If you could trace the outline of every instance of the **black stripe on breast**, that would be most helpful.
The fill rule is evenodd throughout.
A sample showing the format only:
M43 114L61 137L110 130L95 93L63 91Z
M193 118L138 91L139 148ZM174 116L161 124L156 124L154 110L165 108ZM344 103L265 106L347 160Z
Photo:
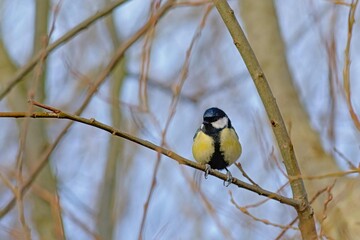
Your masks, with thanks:
M212 169L219 169L219 170L223 169L229 165L224 161L224 156L222 152L220 150L220 134L221 133L217 132L210 135L214 138L214 144L215 150L213 155L211 158L211 159L208 164L210 165Z

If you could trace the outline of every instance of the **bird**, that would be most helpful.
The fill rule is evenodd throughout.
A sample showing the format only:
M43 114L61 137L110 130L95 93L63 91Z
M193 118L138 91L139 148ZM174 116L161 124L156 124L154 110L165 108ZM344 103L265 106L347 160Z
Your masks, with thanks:
M216 107L211 107L204 112L203 117L203 122L196 132L193 138L192 153L195 160L201 164L205 164L205 179L208 176L210 169L225 170L227 171L227 180L223 183L228 182L227 186L231 185L232 179L231 172L226 168L233 164L240 156L242 152L242 148L237 134L231 123L230 119L224 111Z

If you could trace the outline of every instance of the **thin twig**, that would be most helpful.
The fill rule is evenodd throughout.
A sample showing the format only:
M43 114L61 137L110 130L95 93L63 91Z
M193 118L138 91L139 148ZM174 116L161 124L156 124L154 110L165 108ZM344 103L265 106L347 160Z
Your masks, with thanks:
M322 216L319 222L320 224L320 226L322 226L323 223L327 217L327 212L326 214L328 207L329 203L333 200L333 196L332 192L331 192L335 185L336 181L335 179L333 183L333 184L329 186L326 189L326 193L327 191L328 196L324 202L324 204ZM324 229L321 227L320 234L320 237L326 237L326 239L329 239L329 237L325 235Z
M220 219L216 214L216 210L204 193L200 188L199 184L194 183L193 179L183 170L185 169L181 169L185 178L188 182L193 192L200 196L201 201L202 200L204 207L208 212L209 214L213 219L215 223L222 233L224 235L224 239L233 239L230 232L229 231L223 224L223 223Z
M242 207L236 203L234 199L231 191L229 191L231 203L239 210L246 215L250 217L254 220L265 224L268 225L276 227L283 229L284 229L290 228L294 230L298 230L300 229L291 226L278 224L270 222L270 221L266 219L262 219L255 216L250 213L247 208L243 207Z
M91 100L92 96L96 91L99 86L104 82L106 78L115 67L120 60L123 56L126 50L144 34L147 30L150 25L148 21L143 27L139 29L136 33L120 46L119 47L110 61L108 65L95 82L91 87L88 94L80 107L75 112L75 114L80 115L84 110ZM52 152L71 126L72 126L73 122L70 122L61 132L54 142L45 150L43 155L40 158L39 164L35 168L35 169L28 179L21 188L21 193L24 194L29 188L33 182L47 163L48 159ZM14 207L15 201L15 197L13 197L5 206L4 208L0 210L0 218L1 218ZM161 18L172 6L173 1L169 1L162 6L155 18ZM30 116L36 117L36 113L23 113L25 117ZM48 111L51 107L49 106Z
M37 185L33 185L32 189L41 199L48 203L49 203L52 216L57 224L54 226L54 230L56 238L57 239L66 239L65 236L64 228L62 218L63 220L62 213L60 203L59 196L57 192L54 194L45 188L43 188Z
M345 155L336 148L335 147L333 148L335 153L337 153L341 158L345 160L348 165L350 169L355 170L353 169L357 169L357 168Z
M145 111L149 111L148 98L148 76L150 68L150 59L152 46L155 36L155 28L158 21L153 17L159 9L160 5L160 0L154 0L151 2L150 17L151 20L150 25L148 32L144 35L144 41L142 49L141 67L139 83L139 92L138 94L140 107Z
M29 100L28 102L35 106L48 110L55 113L59 113L61 112L60 110L50 106L37 102L33 100Z
M46 164L47 164L49 157L60 141L65 135L71 126L73 122L71 122L71 123L67 125L54 141L52 144L47 147L47 148L39 158L39 163L37 164L27 180L23 182L19 191L21 195L24 195L25 193L30 187ZM16 194L0 211L0 219L6 215L14 206L16 202ZM31 114L24 112L26 118L30 115L36 116L35 115L37 114L31 113ZM0 113L1 116L4 113ZM56 113L51 113L54 114Z
M351 89L350 84L351 86L350 77L350 66L351 62L350 57L350 50L351 46L352 38L353 27L355 23L355 14L359 0L352 0L351 5L349 9L348 20L348 27L347 38L344 57L343 80L344 89L346 96L346 100L348 107L349 112L354 124L358 131L360 131L360 121L353 107L351 97Z
M306 180L323 179L328 178L341 177L352 174L360 173L360 168L357 168L349 170L345 171L341 171L328 173L322 175L308 176L304 175L298 176L294 176L288 179L292 180L302 178L300 179Z
M40 91L40 98L42 101L43 91L42 87L45 86L44 81L45 81L43 72L46 67L46 58L45 49L49 46L49 41L54 31L56 22L60 8L58 3L55 11L53 15L52 23L50 29L49 34L47 34L47 28L48 26L46 21L42 24L36 25L36 33L34 37L36 52L39 48L41 53L42 53L39 60L35 66L34 76L31 80L31 84L29 90L23 94L27 94L29 99L34 99ZM15 195L18 212L18 218L23 230L24 238L30 240L31 236L30 229L26 221L24 207L24 201L21 189L23 188L23 168L25 157L29 150L27 143L28 134L29 134L30 119L26 119L22 124L18 124L21 126L20 139L20 145L18 151L16 163L17 177L16 176L17 185L16 189L17 191ZM45 1L37 4L37 11L44 12L45 16L37 12L37 17L40 16L36 21L47 19L49 10L48 7L48 3ZM33 104L28 104L27 110L30 114L33 110Z
M148 80L147 76L150 69L150 57L152 45L155 35L155 29L157 22L153 17L159 9L160 4L160 0L153 0L151 4L150 20L150 24L149 31L145 35L145 39L143 47L142 57L141 64L141 69L139 83L139 93L138 93L140 104L140 108L145 111L149 111L148 100L148 94L147 90L148 84ZM154 167L153 174L151 181L149 192L143 207L143 213L138 234L138 238L139 240L143 239L143 233L150 203L154 192L154 190L157 184L156 179L158 170L160 165L160 160L161 156L158 152L156 162ZM163 139L161 144L163 146Z
M282 238L283 236L290 227L291 226L296 223L297 219L298 221L298 216L297 216L288 224L287 225L288 227L282 230L279 235L274 239L277 240L283 239ZM328 187L326 187L320 190L314 195L310 201L310 205L311 204L323 193L327 191Z
M276 165L278 169L285 178L289 179L288 175L286 173L283 169L278 161L278 160L275 154L275 150L273 146L272 149L272 150L270 154L270 159L271 159L275 162L275 166Z
M23 80L26 75L34 68L41 58L46 57L54 50L74 37L79 33L84 30L85 30L92 24L96 21L109 14L116 8L129 0L118 0L112 3L111 3L102 10L93 15L82 22L73 28L53 43L48 46L45 50L41 51L32 58L28 63L18 70L14 77L10 80L5 89L0 92L0 100L2 100L12 89L14 87Z
M87 96L82 104L75 113L77 114L81 114L89 103L93 95L96 91L99 86L103 83L108 75L115 67L118 62L123 56L126 50L146 32L149 26L149 21L144 26L137 31L134 35L121 45L115 53L109 64L91 87ZM24 183L21 187L21 194L23 195L29 188L35 180L48 161L49 157L62 138L63 138L71 126L72 126L73 122L70 122L61 132L55 140L53 144L49 145L48 147L40 157L39 163L29 177ZM14 206L16 202L15 195L0 211L0 219L6 215ZM173 0L169 0L166 4L165 3L154 18L160 19L172 6ZM112 11L115 7L115 5L110 5L114 8L107 8L108 12L100 12L92 17L89 19L95 19L95 16L98 18L104 16ZM22 113L24 117L33 117L37 118L37 113ZM33 66L25 65L29 67L26 71L30 71ZM58 113L49 113L54 114L53 117L58 118ZM115 2L119 5L127 0L122 0L124 1ZM58 46L54 43L48 47L53 46L54 48ZM36 60L34 66L41 57L35 58ZM64 36L70 38L70 32ZM87 25L83 23L82 28L86 28ZM80 24L79 27L77 31L81 30ZM9 88L9 92L10 91L13 86ZM0 93L0 100L2 95ZM26 72L24 75L28 74Z
M255 203L251 204L249 204L242 207L246 208L253 208L258 207L263 204L270 200L269 198L265 198L265 199ZM281 190L282 191L289 183L288 181L280 187L280 188L275 192L279 194Z
M238 162L236 163L235 164L241 172L243 176L247 179L254 185L259 187L259 185L252 180L246 173L242 167L241 163Z
M190 63L190 59L193 48L195 44L200 37L202 31L205 25L208 16L212 8L210 4L207 8L199 26L197 29L188 49L186 52L186 57L182 69L180 79L175 88L174 94L170 105L169 114L165 125L162 131L161 136L161 142L160 146L163 147L166 143L166 136L171 122L175 114L181 91L184 83L187 78ZM147 199L144 205L144 211L140 226L138 238L139 240L142 239L143 232L148 211L148 207L152 198L156 185L156 179L159 168L162 155L158 152L157 158L154 169L149 192ZM146 90L140 90L141 94L139 94L143 96L142 102L143 100L143 107L147 108ZM146 89L146 85L142 87ZM156 2L153 4L156 5ZM146 60L143 61L146 62Z
M123 57L128 48L134 44L138 39L146 33L151 26L151 24L154 19L158 20L167 13L167 11L173 7L174 0L169 0L158 10L156 14L151 17L137 32L120 46L116 51L114 55L107 66L104 70L96 80L94 84L90 85L89 91L83 102L82 106L74 114L79 115L86 107L91 100L93 95L101 85L106 79L111 72L116 66L117 64Z
M202 1L184 1L178 2L177 1L176 6L182 6L186 7L191 6L191 7L200 6L211 3L213 1L209 0L204 0Z

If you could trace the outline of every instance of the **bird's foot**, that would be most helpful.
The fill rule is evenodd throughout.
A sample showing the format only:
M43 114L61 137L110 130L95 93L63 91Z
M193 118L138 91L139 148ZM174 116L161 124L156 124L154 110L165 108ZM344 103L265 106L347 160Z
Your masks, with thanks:
M205 179L207 179L210 169L211 171L211 166L209 164L205 164L205 175L204 173Z
M233 177L232 176L231 172L226 168L225 168L227 172L226 175L227 175L227 179L225 181L224 179L223 185L226 187L228 187L232 182Z

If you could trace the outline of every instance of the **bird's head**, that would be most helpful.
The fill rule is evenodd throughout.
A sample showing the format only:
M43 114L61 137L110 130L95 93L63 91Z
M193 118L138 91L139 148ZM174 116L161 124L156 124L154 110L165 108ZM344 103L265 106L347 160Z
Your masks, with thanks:
M207 126L211 125L213 128L218 129L222 129L226 127L229 127L231 123L228 117L224 111L218 108L214 107L213 107L206 110L203 116L203 123L206 127Z

